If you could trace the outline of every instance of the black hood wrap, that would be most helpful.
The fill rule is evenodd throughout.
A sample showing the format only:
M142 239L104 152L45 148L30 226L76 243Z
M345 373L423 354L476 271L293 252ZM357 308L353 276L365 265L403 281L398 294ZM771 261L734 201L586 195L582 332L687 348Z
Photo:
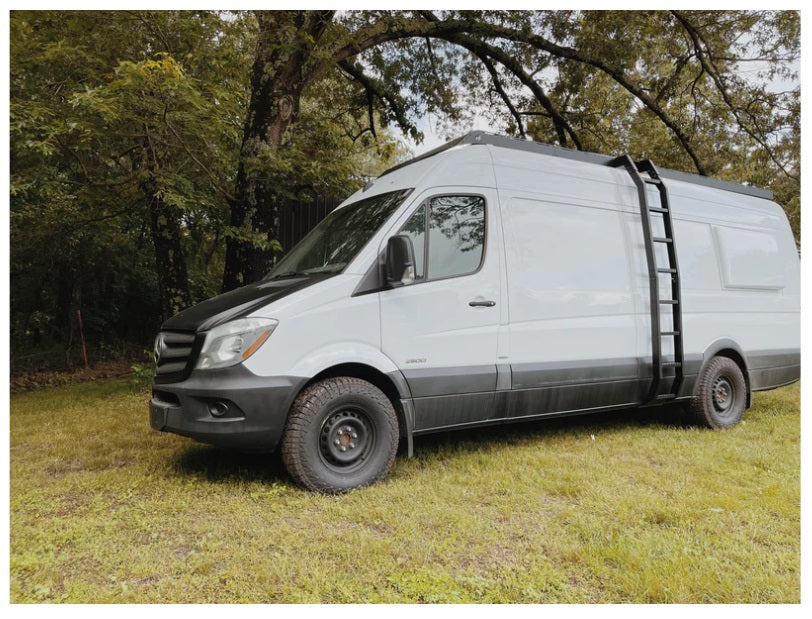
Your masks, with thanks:
M335 274L311 275L287 279L273 280L265 280L244 286L226 293L216 296L184 310L163 323L162 330L199 332L208 330L227 321L247 315L259 308L330 277Z

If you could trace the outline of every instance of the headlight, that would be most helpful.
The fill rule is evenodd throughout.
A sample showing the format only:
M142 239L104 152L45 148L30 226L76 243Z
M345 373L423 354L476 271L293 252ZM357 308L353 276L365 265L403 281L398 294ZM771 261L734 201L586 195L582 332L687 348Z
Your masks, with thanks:
M267 339L272 333L278 324L278 320L263 318L245 318L232 321L211 329L207 334L196 364L196 369L212 369L226 367L238 364L251 356Z

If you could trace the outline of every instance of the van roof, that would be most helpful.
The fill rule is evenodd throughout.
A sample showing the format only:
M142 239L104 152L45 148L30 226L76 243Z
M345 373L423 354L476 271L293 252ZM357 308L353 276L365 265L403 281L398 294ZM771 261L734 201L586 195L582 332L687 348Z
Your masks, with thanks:
M575 160L605 166L615 157L572 149L478 131L473 131L440 146L419 156L392 167L385 171L381 176L436 155L457 146L468 144L475 145L488 145L525 151L550 156ZM771 191L752 186L744 185L700 175L682 172L661 167L658 174L662 177L765 199L772 200L774 195Z

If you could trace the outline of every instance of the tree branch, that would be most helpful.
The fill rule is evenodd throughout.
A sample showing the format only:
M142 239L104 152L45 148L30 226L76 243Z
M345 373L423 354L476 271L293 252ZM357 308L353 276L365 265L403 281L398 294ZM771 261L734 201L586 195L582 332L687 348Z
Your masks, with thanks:
M522 138L526 138L526 135L522 119L503 87L496 68L487 56L483 54L478 56L485 66L491 76L495 90L499 95L515 120L520 134ZM422 10L417 12L429 21L436 22L440 21L438 17L431 11L426 11ZM426 37L427 45L429 49L429 53L433 54L430 43L430 38ZM434 66L433 55L431 55L432 67ZM438 74L435 69L435 76Z
M524 132L520 118L501 86L495 68L490 61L491 58L501 64L518 78L525 86L529 88L539 103L548 113L552 120L561 146L567 146L567 132L577 148L582 151L582 145L577 135L569 123L557 110L541 87L524 69L521 63L501 49L471 36L463 34L453 34L442 38L459 45L468 50L480 59L491 74L495 86L513 115L518 120L521 133L524 137ZM426 19L436 22L440 20L431 11L421 11L421 15Z
M461 19L431 21L424 17L423 21L412 18L400 18L384 19L356 31L352 36L352 40L337 48L332 57L332 62L339 62L385 42L418 36L439 38L453 42L454 35L464 34L480 42L489 37L522 42L559 58L570 60L591 66L605 73L652 111L673 133L692 160L697 171L706 176L706 170L694 148L689 137L669 114L640 87L632 83L625 75L621 68L611 66L602 59L580 50L556 44L542 36L525 29L517 29L490 23ZM330 68L325 65L322 70Z
M230 203L234 201L234 196L223 188L214 174L194 155L180 135L172 125L172 124L166 121L166 125L177 140L183 149L187 154L209 178L216 190L220 192L226 199Z
M378 80L366 75L359 64L346 60L339 62L339 66L349 75L365 88L368 96L372 95L376 97L393 112L396 121L401 129L405 133L413 133L415 129L414 125L410 122L406 116L406 105L398 96L392 93Z
M479 57L490 74L496 91L500 96L515 120L520 134L522 138L526 138L523 122L520 115L502 86L497 70L487 56Z
M85 219L78 222L74 225L65 227L62 232L67 236L75 232L86 226L103 221L117 217L126 213L143 198L139 198L130 202L123 208L95 218Z
M741 118L739 107L732 99L725 85L717 66L711 58L709 45L700 32L681 11L672 10L671 12L687 32L691 39L698 58L703 69L712 79L724 101L730 110L739 126L743 130L760 145L765 149L771 159L785 175L799 182L799 177L788 171L783 163L779 161L773 150L767 143L763 133L760 129L753 129ZM754 122L752 115L745 111Z
M517 30L496 25L489 25L489 31L492 36L525 42L535 48L561 58L567 59L591 66L605 73L626 90L632 94L661 120L672 132L679 141L692 160L698 172L706 176L706 170L693 147L688 136L684 132L677 122L655 101L640 87L633 84L624 74L622 69L610 66L602 60L580 50L556 44L539 35L530 32Z

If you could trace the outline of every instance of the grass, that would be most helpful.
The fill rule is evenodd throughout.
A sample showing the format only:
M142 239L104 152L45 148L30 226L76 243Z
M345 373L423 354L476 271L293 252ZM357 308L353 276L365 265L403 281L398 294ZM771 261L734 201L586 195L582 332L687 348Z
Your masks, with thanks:
M127 381L106 380L15 395L11 400L10 473L10 597L12 602L800 602L800 394L798 385L758 394L743 423L730 431L717 432L676 424L676 410L622 412L427 437L416 440L416 459L398 458L386 481L336 498L312 494L291 484L277 457L231 453L152 431L147 424L147 393L134 393Z

